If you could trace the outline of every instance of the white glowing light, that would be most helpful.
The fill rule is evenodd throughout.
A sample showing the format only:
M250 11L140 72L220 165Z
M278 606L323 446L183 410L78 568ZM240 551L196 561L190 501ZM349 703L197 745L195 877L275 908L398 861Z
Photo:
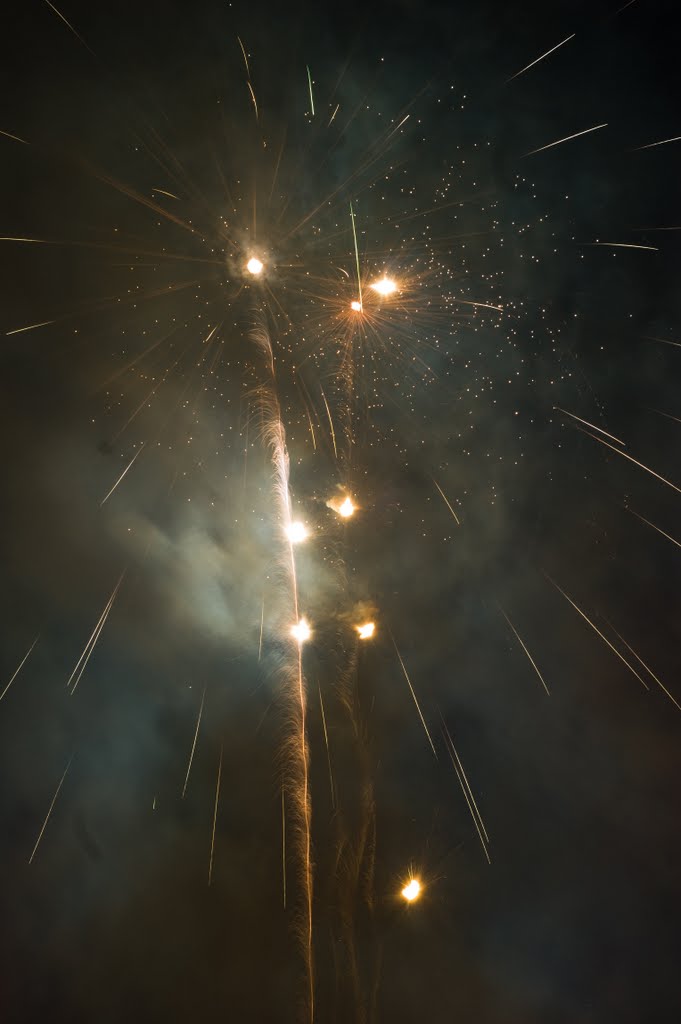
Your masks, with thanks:
M387 296L393 294L397 289L397 285L395 281L389 278L385 277L382 279L373 283L370 287L375 291L382 296Z
M351 309L356 312L361 312L362 310L362 306L361 302L357 300L353 300L351 303Z
M288 539L292 544L300 543L306 540L309 536L309 532L305 524L298 521L290 523L286 528L285 532Z
M373 622L369 622L355 627L359 635L359 638L363 640L373 637L375 630L375 625Z
M311 637L311 629L306 619L302 617L297 624L291 627L291 634L296 641L301 645Z
M262 272L264 264L260 260L253 256L247 263L247 270L253 275L258 275Z
M410 903L418 899L421 892L421 884L416 878L412 878L403 888L401 894L406 901Z
M346 497L342 504L338 508L338 513L344 518L348 518L352 516L355 510L355 506L349 497Z

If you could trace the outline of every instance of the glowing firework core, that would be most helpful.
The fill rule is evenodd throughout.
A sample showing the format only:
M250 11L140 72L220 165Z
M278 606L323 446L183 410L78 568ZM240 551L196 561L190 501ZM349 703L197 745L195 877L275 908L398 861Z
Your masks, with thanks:
M344 518L348 518L352 516L355 510L355 506L349 497L346 497L342 504L339 506L338 511L340 515Z
M305 524L301 522L296 521L290 523L286 528L285 532L288 539L293 545L304 541L309 537L309 532Z
M406 901L410 903L415 901L419 896L421 892L421 887L420 883L417 879L413 878L403 887L401 894Z
M263 264L260 260L253 256L247 263L247 270L253 275L258 275L262 272L263 268Z
M397 285L395 281L389 278L386 277L370 285L373 290L382 296L387 296L393 294L397 289Z
M357 630L360 639L364 640L373 637L375 630L375 625L373 622L369 622L355 627Z
M301 645L309 639L311 635L311 629L305 618L301 618L297 624L291 627L291 634L296 641Z
M351 302L351 309L355 312L361 312L362 310L362 305L360 301L356 300L355 300Z

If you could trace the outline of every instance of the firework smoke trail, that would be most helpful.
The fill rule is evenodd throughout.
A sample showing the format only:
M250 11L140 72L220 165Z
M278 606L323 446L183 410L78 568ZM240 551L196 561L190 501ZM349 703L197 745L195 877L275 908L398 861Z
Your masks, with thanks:
M313 882L311 839L311 803L309 787L309 753L306 722L307 700L302 664L302 644L304 637L300 636L292 641L287 638L288 643L295 643L295 652L287 655L284 666L287 693L292 720L292 737L288 746L290 802L300 837L300 866L305 905L302 938L303 953L307 978L309 1020L314 1021L314 982L312 914ZM286 435L277 394L275 370L271 340L264 315L259 314L250 332L250 338L267 359L268 379L260 386L260 404L263 417L263 439L270 452L274 475L274 499L286 546L286 568L290 587L292 608L292 622L299 623L298 591L293 542L289 537L292 520L289 487L289 461L286 443Z

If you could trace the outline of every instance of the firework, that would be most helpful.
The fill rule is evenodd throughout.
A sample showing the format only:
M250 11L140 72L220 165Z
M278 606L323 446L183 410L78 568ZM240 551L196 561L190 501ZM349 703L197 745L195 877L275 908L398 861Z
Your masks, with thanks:
M413 876L404 886L401 891L401 895L407 903L412 903L419 899L422 893L422 887L420 881Z

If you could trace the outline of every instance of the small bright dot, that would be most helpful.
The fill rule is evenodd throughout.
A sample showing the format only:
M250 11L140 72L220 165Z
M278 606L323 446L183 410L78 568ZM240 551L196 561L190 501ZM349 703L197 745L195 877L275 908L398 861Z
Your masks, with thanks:
M250 273L254 275L258 275L262 272L263 268L263 264L258 258L252 257L247 264L247 269Z
M306 619L302 617L297 624L291 627L291 634L296 641L301 645L309 639L311 635L311 629Z
M289 524L285 530L288 540L293 544L299 543L305 541L309 535L308 529L304 523L297 521Z
M373 622L369 622L355 627L359 635L359 638L363 640L373 637L375 630L375 625Z
M397 289L397 285L395 281L386 277L370 285L370 287L379 294L383 296L387 296L394 293Z
M351 309L356 312L361 312L362 310L362 303L357 300L355 300L351 302Z
M344 518L348 518L352 516L355 510L355 506L349 497L346 497L342 504L339 506L338 511L340 515Z
M421 892L421 887L420 883L417 879L413 878L403 887L401 894L406 901L410 903L415 901L419 896Z

